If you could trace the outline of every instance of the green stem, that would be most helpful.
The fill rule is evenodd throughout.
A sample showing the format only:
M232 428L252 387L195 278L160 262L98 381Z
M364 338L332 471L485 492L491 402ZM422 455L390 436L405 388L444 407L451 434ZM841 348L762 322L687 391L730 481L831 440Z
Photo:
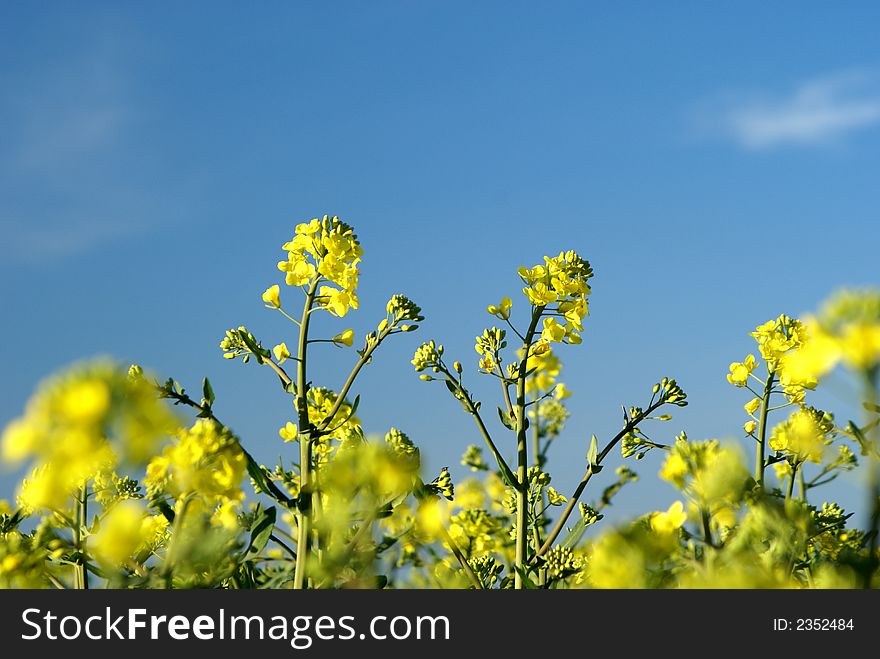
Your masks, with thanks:
M75 515L73 529L73 545L74 549L77 553L77 558L74 565L74 589L83 589L85 580L85 572L82 554L83 550L82 543L83 510L82 501L82 487L75 499Z
M532 426L532 448L534 465L540 468L544 467L542 457L540 454L540 424L539 405L534 405L534 422Z
M755 479L756 483L763 488L764 484L765 454L766 443L767 423L771 393L774 382L775 372L769 371L763 394L759 422L759 432L758 441L756 449Z
M711 522L709 512L706 508L701 508L701 518L703 529L705 543L707 547L714 547L714 543L711 531Z
M533 529L533 544L534 552L538 551L543 543L541 534L543 523L546 519L545 514L546 507L545 500L545 494L542 488L539 495L538 506L538 510L535 515L535 523ZM539 405L534 405L534 416L532 430L532 445L533 461L535 466L540 469L543 467L543 456L540 455L540 431L539 426L540 422L539 409ZM546 586L546 570L541 569L539 577L539 586Z
M796 480L800 465L796 463L797 464L792 465L792 472L788 484L786 495L786 502L790 501L792 498L794 490L794 485Z
M869 447L868 476L868 488L870 517L867 532L870 539L868 550L867 564L863 586L867 589L871 587L874 575L878 567L878 549L880 530L880 432L876 423L877 412L870 411L877 408L879 398L877 383L878 367L874 367L872 371L865 374L865 398L867 414L866 419L867 435L866 439Z
M517 480L516 476L503 457L494 442L487 428L474 403L470 401L468 410L475 420L482 435L499 467L506 479L513 485Z
M359 373L364 366L371 361L372 355L382 342L391 332L393 328L390 324L383 331L376 336L376 341L367 347L363 354L353 368L339 392L336 400L331 409L318 428L318 432L325 432L330 426L344 402Z
M532 318L523 343L523 354L516 383L516 398L515 407L517 426L517 490L515 564L516 568L514 589L523 589L523 576L527 560L529 539L527 507L529 486L528 477L528 458L526 416L526 395L525 388L528 360L538 322L544 310L544 306L537 306L532 313Z
M88 526L88 486L87 484L82 487L81 493L82 519L83 526ZM81 558L82 570L82 589L89 589L89 572L87 568L87 557L84 552ZM85 552L85 548L83 547L82 551Z
M298 415L300 454L300 491L298 499L298 522L297 553L293 589L303 589L306 584L306 571L312 532L312 476L311 471L313 435L308 412L307 390L308 386L307 373L307 353L310 313L314 300L319 279L317 276L310 284L305 300L303 314L300 326L298 352L296 406Z
M184 525L185 516L187 512L194 495L188 494L183 498L178 500L179 510L175 509L174 513L170 538L165 554L165 557L160 572L160 576L164 579L165 587L170 590L173 586L173 574L178 555L178 548Z
M593 475L592 466L590 466L577 486L549 535L535 555L538 558L549 550L563 529L566 522L574 510L583 492ZM597 458L597 464L601 465L602 462L615 445L628 433L664 403L658 401L652 404L638 416L630 420L606 445L599 454Z

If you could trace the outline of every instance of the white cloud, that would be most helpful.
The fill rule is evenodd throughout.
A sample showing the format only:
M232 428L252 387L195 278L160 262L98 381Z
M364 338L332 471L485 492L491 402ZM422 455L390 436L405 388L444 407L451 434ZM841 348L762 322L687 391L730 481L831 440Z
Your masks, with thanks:
M81 254L141 230L142 219L122 194L136 195L138 190L125 185L125 179L114 162L127 144L127 136L136 124L138 113L129 88L130 84L116 41L100 38L86 50L21 73L0 100L0 112L7 118L0 130L0 138L7 146L0 154L0 227L4 240L0 250L0 263L35 263L47 258L63 258Z
M732 140L742 147L751 150L761 150L798 145L825 145L835 143L851 133L880 124L880 87L871 76L849 73L835 75L805 81L788 94L772 96L748 94L730 95L704 108L700 115L700 121L703 127Z
M104 244L129 237L141 231L141 223L134 221L126 221L117 217L111 220L103 220L93 217L82 218L72 214L68 214L62 219L56 216L49 218L41 218L41 222L26 222L4 219L0 224L4 240L0 248L0 265L31 264L44 263L49 260L62 259L83 253Z

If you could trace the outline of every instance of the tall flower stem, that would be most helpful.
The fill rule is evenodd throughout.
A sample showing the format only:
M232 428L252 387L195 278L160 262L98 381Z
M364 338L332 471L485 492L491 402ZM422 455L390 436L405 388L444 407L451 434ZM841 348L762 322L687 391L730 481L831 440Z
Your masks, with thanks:
M756 455L755 474L754 479L759 486L763 488L764 482L767 423L772 390L775 380L775 373L770 371L764 388L759 419L758 440L756 450Z
M79 490L75 498L75 511L73 533L73 545L76 552L77 556L74 566L74 589L84 589L88 588L87 575L87 571L85 567L85 563L82 531L85 521L87 513L86 504L86 486L82 486Z
M869 522L866 530L869 538L868 557L863 586L867 589L871 587L874 575L878 567L878 549L880 529L880 427L877 423L879 395L877 382L878 374L877 366L870 372L866 373L865 381L866 434L866 438L869 450L868 470Z
M574 510L587 485L594 474L593 468L591 464L571 496L544 543L537 551L535 556L540 557L552 548L553 544L565 526L566 522ZM662 400L651 403L649 407L633 418L609 441L598 455L597 464L601 464L608 454L618 443L622 438L663 404Z
M793 497L795 481L800 470L800 464L796 463L797 464L792 465L792 472L788 484L786 495L786 501L790 501Z
M294 589L303 589L307 583L306 576L313 522L313 477L311 467L313 434L309 418L307 394L308 394L307 363L308 332L310 320L310 314L315 298L319 278L315 277L309 285L299 330L296 397L296 406L298 417L300 456L300 491L298 499L298 527L294 585Z
M522 589L529 544L528 513L528 493L529 489L528 474L528 447L525 386L528 371L527 365L537 325L544 309L542 305L533 310L531 321L523 342L523 354L516 382L516 396L515 405L517 436L517 501L515 525L516 531L515 560L515 589Z

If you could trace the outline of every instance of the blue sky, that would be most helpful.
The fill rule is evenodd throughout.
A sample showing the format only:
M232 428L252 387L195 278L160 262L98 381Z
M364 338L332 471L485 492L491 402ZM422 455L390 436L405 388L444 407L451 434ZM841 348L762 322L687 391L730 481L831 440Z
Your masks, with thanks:
M196 390L203 375L213 379L219 412L257 456L269 462L281 449L276 430L293 415L270 372L222 360L217 344L226 329L244 323L267 344L293 339L293 327L261 306L260 293L280 278L275 265L297 222L330 212L355 225L364 245L360 311L345 320L319 324L328 335L351 325L361 335L376 324L391 293L404 292L423 306L427 319L419 333L397 337L363 374L361 415L368 431L383 433L394 424L415 438L432 469L448 464L460 480L459 454L478 435L444 388L419 382L408 361L419 342L434 337L472 369L468 381L491 411L496 389L477 376L473 337L492 321L483 309L507 293L525 311L515 270L563 249L577 249L597 270L584 345L561 350L574 414L550 461L556 486L568 493L579 478L589 436L609 437L618 428L620 404L641 404L660 376L676 377L692 402L654 435L661 442L685 428L692 438L737 438L747 398L726 383L727 365L753 349L748 330L777 314L808 312L839 286L878 284L880 117L880 59L875 30L880 14L875 3L629 3L612 7L595 3L258 3L5 3L0 6L0 264L3 325L0 424L17 415L40 378L79 358L106 353L175 377ZM655 479L659 455L634 465L644 479L620 496L619 515L668 505L676 492ZM315 362L314 382L338 388L354 355L326 347L327 361ZM852 414L838 399L848 383L843 377L816 401ZM856 483L843 483L833 492L847 505L857 504ZM4 494L13 486L9 475L0 477Z

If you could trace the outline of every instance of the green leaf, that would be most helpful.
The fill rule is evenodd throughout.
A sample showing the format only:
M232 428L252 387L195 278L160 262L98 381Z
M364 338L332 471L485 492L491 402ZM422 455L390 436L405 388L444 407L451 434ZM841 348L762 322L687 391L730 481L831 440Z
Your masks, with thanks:
M250 529L251 535L250 542L245 553L259 554L265 547L274 529L277 512L274 506L261 511L255 517Z
M255 358L258 364L262 364L265 358L268 358L270 355L269 351L261 348L257 344L248 334L245 330L238 330L238 334L249 350Z
M255 461L251 455L243 449L247 463L247 470L249 475L255 482L261 491L274 499L283 505L289 507L292 502L290 498L283 493L267 475L261 466Z
M175 514L173 510L164 499L155 499L151 505L158 509L160 512L166 519L169 523L173 523L175 518Z
M203 398L206 402L208 406L212 406L215 400L215 395L209 379L206 376L203 380L202 389L203 387Z
M375 548L375 552L377 555L387 550L395 545L404 534L397 536L384 536L382 540Z
M515 571L521 576L522 582L524 589L540 589L540 586L538 585L530 578L528 570L525 566L519 567L514 566Z
M257 352L258 350L257 346L254 340L249 335L247 331L243 330L238 330L237 332L242 341L251 352Z
M597 437L593 433L591 440L588 452L586 457L589 464L591 468L597 466L598 454L598 442Z
M559 545L565 548L573 549L580 541L583 536L588 525L585 520L586 518L582 516L571 528Z
M515 431L516 427L514 422L510 415L506 412L499 406L497 409L498 410L498 414L502 424L510 430Z
M379 509L376 513L376 519L381 519L389 517L393 514L393 502L388 502Z
M851 419L848 423L847 428L855 437L860 446L860 452L862 456L867 456L871 454L870 445L863 432Z

